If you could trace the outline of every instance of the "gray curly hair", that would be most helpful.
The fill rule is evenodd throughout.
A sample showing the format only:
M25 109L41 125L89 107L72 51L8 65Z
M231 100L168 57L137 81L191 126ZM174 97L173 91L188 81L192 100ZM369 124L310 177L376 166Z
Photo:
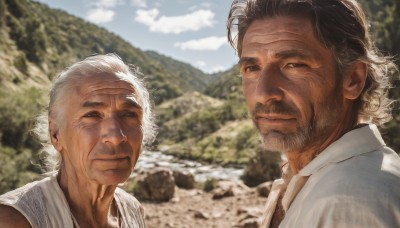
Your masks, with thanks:
M49 116L55 119L57 125L62 124L63 116L63 100L67 99L69 91L78 85L82 78L103 73L116 75L121 80L127 81L133 85L143 104L143 119L142 130L144 135L142 144L147 145L154 140L156 133L156 128L153 117L149 93L140 78L142 75L136 67L127 65L123 62L119 56L115 54L107 54L105 55L97 55L91 56L79 62L74 63L73 65L63 70L55 79L49 95L50 99L47 110L36 118L36 124L33 131L42 143L43 147L42 151L46 154L45 166L48 171L55 171L59 169L62 163L62 156L53 146L50 140L49 129Z
M243 38L248 28L253 21L278 16L299 16L309 18L312 22L315 35L332 53L336 61L338 72L339 74L343 72L356 61L363 61L367 66L368 71L365 86L361 94L354 104L357 111L357 121L364 122L380 125L388 121L392 118L391 111L391 105L392 101L388 98L388 91L391 86L391 80L398 72L396 65L388 57L384 57L374 46L369 33L367 19L360 6L355 0L234 0L231 7L227 23L228 39L237 52L241 56Z

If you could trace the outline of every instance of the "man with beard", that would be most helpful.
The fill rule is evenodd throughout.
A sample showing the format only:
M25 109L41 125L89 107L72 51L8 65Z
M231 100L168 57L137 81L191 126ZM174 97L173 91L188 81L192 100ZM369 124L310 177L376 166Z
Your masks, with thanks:
M266 210L263 216L263 227L400 227L400 158L394 151L386 147L376 126L384 123L390 120L390 101L387 97L387 91L390 86L389 79L397 72L395 65L376 50L369 35L367 21L361 8L355 0L235 0L232 4L227 24L229 40L238 53L244 94L254 122L261 135L265 149L283 152L289 161L283 168L283 178L275 181L267 201Z
M57 76L51 90L48 110L38 120L36 132L44 145L44 150L48 153L47 160L49 168L54 171L51 176L39 181L34 182L0 196L0 227L69 228L76 227L125 227L140 228L145 227L143 209L137 200L117 186L129 178L141 152L142 143L151 141L155 134L149 95L140 78L140 72L128 66L117 56L113 54L91 56L67 68Z

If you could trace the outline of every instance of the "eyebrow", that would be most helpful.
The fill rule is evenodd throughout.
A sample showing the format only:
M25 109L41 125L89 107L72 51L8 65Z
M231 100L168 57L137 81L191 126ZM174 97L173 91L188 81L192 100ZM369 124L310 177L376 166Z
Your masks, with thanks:
M81 107L86 108L99 108L104 107L107 105L103 102L87 101L85 101L81 106Z
M81 107L86 108L103 108L107 106L107 104L103 102L91 101L85 101L81 106ZM126 108L137 108L141 110L142 110L141 104L140 106L136 101L129 99L125 101L121 104L121 107Z
M135 101L131 99L124 101L121 106L124 108L136 108L142 110L142 106L140 105Z
M244 63L255 63L259 61L258 58L252 57L241 57L239 61L238 62L239 65L242 65Z
M296 58L298 58L308 60L312 59L312 56L302 52L295 50L289 50L285 51L282 51L274 54L274 58L275 57L279 59ZM259 59L255 57L241 57L239 61L238 62L239 65L241 65L244 63L250 63L248 64L256 63L260 60Z
M311 59L313 58L309 55L305 53L294 50L288 50L286 51L282 51L275 54L275 57L280 58L284 58L282 59L289 58L296 58L307 59Z

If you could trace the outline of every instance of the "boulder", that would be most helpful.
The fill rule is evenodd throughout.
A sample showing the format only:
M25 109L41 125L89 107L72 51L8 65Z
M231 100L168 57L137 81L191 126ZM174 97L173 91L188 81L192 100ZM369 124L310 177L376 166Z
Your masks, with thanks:
M195 179L193 175L189 172L185 171L173 171L173 175L175 180L175 184L180 188L187 189L193 189L195 186Z
M138 198L142 200L161 202L169 201L174 196L175 188L175 181L173 176L173 172L169 169L158 167L139 175L136 179L136 186L134 190L134 195Z
M272 187L272 183L274 182L271 181L267 181L269 182L265 182L257 186L257 189L256 187L259 196L265 197L269 197L268 196L270 192Z
M218 182L217 186L213 191L213 199L219 199L230 196L234 196L245 195L251 193L251 189L242 183L241 182L237 183L230 181L222 181Z
M194 218L198 219L202 219L207 220L209 219L209 216L205 213L201 211L195 211L194 214Z
M235 225L234 227L237 228L259 228L260 226L260 224L259 219L255 218L249 218L244 220L243 220L236 224Z
M261 222L260 219L262 212L259 207L242 207L244 208L239 208L237 211L237 216L239 219L237 223L236 223L234 227L241 228L256 228L260 227Z
M254 187L264 182L269 181L273 181L281 176L281 167L282 163L281 154L277 152L266 151L262 148L258 148L254 157L250 159L245 169L244 176L243 174L242 179L247 186Z

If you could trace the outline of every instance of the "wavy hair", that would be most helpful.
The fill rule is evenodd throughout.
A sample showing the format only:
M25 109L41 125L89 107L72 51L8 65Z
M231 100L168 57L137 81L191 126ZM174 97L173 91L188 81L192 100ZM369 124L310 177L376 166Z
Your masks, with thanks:
M122 80L132 84L143 103L143 122L142 127L143 135L143 144L147 145L154 141L156 133L156 127L154 121L149 93L145 87L141 79L142 75L138 69L134 66L125 64L117 54L107 54L105 55L97 55L91 56L79 62L74 63L73 65L63 70L55 79L49 95L50 99L48 107L43 113L36 118L36 124L33 131L39 139L43 146L42 150L46 155L45 167L49 171L55 171L59 169L62 163L62 156L53 146L50 140L49 129L49 117L53 118L58 126L62 124L64 119L63 110L64 101L68 98L68 93L72 91L80 82L82 78L89 77L93 75L103 74L108 75L112 74L118 77Z
M227 23L228 40L236 51L239 56L241 55L243 38L248 28L253 21L278 16L291 16L308 18L312 22L314 33L320 42L328 48L333 55L336 62L339 75L347 69L356 61L361 61L367 65L367 76L365 86L362 92L354 104L357 111L357 121L364 122L380 125L388 121L392 118L391 111L391 105L392 101L388 98L388 90L390 89L392 79L398 72L396 65L392 62L391 58L383 56L376 48L373 43L368 28L368 23L365 15L359 4L354 0L234 0L231 6Z

